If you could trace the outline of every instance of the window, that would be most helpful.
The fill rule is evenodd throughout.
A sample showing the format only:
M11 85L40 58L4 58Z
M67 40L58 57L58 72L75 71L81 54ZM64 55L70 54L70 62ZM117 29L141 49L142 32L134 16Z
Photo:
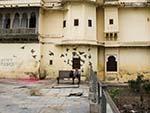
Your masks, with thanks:
M4 23L4 27L5 29L9 29L10 27L10 22L11 22L10 18L10 14L6 14L5 17Z
M63 23L63 28L67 27L66 26L66 20L64 20Z
M53 65L53 60L50 60L49 63L49 65Z
M116 72L117 70L117 62L115 57L114 56L110 56L108 57L107 66L107 71L112 71Z
M80 58L73 58L73 63L72 68L75 69L77 68L80 69Z
M13 28L19 28L20 24L19 26L20 22L20 17L18 13L16 13L13 21Z
M79 26L79 20L78 19L74 19L74 26Z
M88 27L92 27L92 20L88 20Z
M112 25L113 23L113 19L109 19L109 24Z
M27 28L28 26L28 17L26 13L23 13L21 21L21 27L23 28Z
M36 26L36 14L33 12L32 12L30 17L29 28L35 28Z

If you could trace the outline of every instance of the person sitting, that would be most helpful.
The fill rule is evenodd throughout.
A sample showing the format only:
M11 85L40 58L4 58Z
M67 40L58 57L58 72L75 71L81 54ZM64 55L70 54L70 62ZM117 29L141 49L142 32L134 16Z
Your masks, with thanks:
M81 75L79 70L78 69L77 67L73 73L73 83L71 84L74 84L74 79L77 78L78 80L78 86L80 83L80 79Z

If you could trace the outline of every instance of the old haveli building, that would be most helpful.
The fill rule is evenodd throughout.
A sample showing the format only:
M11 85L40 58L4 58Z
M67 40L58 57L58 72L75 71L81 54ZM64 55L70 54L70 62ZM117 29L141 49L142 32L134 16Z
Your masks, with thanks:
M29 76L31 72L36 74L40 71L42 73L46 72L48 77L57 77L59 70L69 70L76 67L80 68L83 76L88 76L89 64L92 64L93 69L97 72L100 78L106 81L124 82L130 79L134 79L138 73L143 74L146 78L150 78L150 0L78 0L0 0L0 73L0 77L13 78L21 78Z

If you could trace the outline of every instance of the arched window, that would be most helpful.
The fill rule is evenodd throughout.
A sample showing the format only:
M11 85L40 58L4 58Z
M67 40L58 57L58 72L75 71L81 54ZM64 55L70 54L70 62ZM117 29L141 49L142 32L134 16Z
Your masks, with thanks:
M30 18L29 24L29 28L35 28L36 26L36 14L33 12L32 11Z
M0 14L0 30L2 28L2 24L3 16L4 15Z
M115 71L116 73L117 69L117 62L115 57L114 56L110 56L108 57L107 66L107 71Z
M28 26L28 17L26 13L23 13L21 21L21 27L23 28L27 28Z
M9 13L5 15L4 26L4 28L9 29L10 27L11 19L10 18L10 14Z
M19 13L16 13L13 21L13 28L19 28L20 24L19 26L20 22L20 17Z

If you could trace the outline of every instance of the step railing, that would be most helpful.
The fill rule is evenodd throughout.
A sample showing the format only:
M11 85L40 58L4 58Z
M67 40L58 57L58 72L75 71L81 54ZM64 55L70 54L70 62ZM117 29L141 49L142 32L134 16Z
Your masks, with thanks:
M89 83L90 89L89 88L90 93L89 97L90 101L90 106L94 106L95 107L90 107L90 112L93 113L120 113L119 109L117 107L111 98L108 92L107 91L107 86L100 81L97 77L96 71L95 73L92 69L90 69L89 78L90 79Z

